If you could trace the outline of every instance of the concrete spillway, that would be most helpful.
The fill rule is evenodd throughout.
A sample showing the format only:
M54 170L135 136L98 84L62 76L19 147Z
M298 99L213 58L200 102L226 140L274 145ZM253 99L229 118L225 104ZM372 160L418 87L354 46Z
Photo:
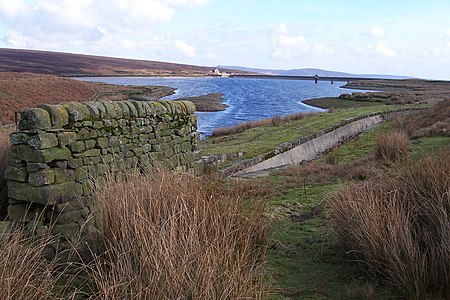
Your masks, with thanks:
M330 132L326 133L299 145L285 152L246 168L232 175L235 176L245 176L254 173L282 167L289 165L298 164L315 159L325 152L336 146L340 143L376 126L383 121L383 117L380 115L376 115L349 123Z

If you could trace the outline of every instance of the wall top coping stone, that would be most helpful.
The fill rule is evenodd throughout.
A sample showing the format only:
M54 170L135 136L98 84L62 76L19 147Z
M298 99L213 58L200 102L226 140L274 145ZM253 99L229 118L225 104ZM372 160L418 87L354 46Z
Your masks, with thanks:
M22 111L20 121L18 126L20 130L33 130L38 129L42 130L53 129L61 129L80 121L88 121L106 119L126 119L142 117L142 118L149 117L161 116L165 114L191 114L195 112L195 105L189 101L146 101L126 100L124 101L100 101L78 102L65 102L60 104L54 105L47 104L39 105L38 108L33 108Z

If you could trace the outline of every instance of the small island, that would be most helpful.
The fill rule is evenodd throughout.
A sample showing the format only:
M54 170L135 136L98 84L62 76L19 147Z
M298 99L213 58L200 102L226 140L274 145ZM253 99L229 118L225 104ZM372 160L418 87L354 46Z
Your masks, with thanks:
M213 112L226 110L225 109L229 106L223 103L225 100L222 93L210 93L208 94L199 96L182 98L176 100L190 101L194 103L195 106L197 111L202 112Z

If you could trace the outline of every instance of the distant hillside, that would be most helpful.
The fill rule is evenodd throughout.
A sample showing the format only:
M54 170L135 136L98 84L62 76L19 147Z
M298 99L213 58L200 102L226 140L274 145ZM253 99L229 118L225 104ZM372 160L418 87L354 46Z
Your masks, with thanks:
M55 52L28 50L23 50L0 48L0 72L26 72L64 76L206 76L210 75L214 68L209 67L179 64L154 61L127 59L97 56ZM236 70L224 70L228 72L243 73Z
M225 68L257 73L272 75L293 76L312 76L316 75L326 77L353 77L372 78L395 79L407 79L411 77L391 75L369 74L354 74L342 72L324 70L322 69L309 68L299 69L284 70L276 69L266 69L250 68L238 66L219 66L219 68Z

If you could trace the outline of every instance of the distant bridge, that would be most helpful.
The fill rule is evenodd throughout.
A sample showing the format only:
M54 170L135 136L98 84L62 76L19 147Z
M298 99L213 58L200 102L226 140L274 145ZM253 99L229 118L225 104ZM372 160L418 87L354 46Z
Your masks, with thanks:
M278 75L254 74L230 74L229 77L238 78L262 79L273 79L296 80L312 80L316 83L319 81L330 81L333 85L334 81L343 81L348 83L352 81L365 80L386 80L382 78L353 77L344 77L322 76L317 75L313 76L300 76Z

